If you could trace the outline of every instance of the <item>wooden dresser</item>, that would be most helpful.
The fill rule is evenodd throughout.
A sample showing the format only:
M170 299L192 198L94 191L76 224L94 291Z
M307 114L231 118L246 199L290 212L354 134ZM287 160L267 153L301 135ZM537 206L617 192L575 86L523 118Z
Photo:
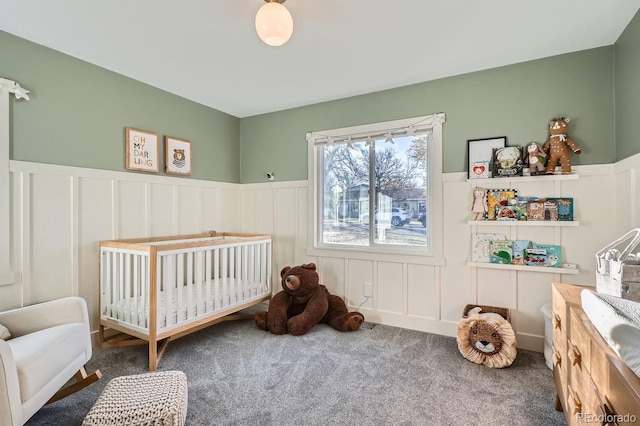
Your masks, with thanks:
M553 372L557 392L556 409L564 411L569 425L586 424L640 424L640 379L617 355L594 327L581 307L581 291L586 288L592 290L594 288L565 284L552 284L553 326L553 343L554 347Z

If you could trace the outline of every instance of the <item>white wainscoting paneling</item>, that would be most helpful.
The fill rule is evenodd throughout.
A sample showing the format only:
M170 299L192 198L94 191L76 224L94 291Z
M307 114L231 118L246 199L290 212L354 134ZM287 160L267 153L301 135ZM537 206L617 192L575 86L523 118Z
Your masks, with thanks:
M347 251L315 250L309 246L312 237L307 233L310 217L305 208L310 191L306 182L283 182L275 184L254 184L241 187L242 210L253 210L262 215L265 208L272 208L276 243L275 262L279 267L313 261L317 263L321 280L331 291L344 297L351 310L359 307L369 321L454 336L465 305L471 303L507 307L512 310L512 321L521 348L542 351L544 338L544 321L540 309L551 297L550 286L553 281L595 285L594 254L602 245L615 237L612 227L611 205L615 205L616 191L611 191L615 180L612 164L575 167L577 180L527 179L511 182L507 179L477 182L492 188L516 187L520 195L541 196L572 196L576 204L576 220L581 221L578 227L521 227L513 226L485 227L475 230L467 222L474 182L468 182L464 173L447 174L443 178L444 252L445 262L432 266L419 257L372 255ZM472 268L468 265L471 232L505 232L510 239L528 239L542 243L558 244L563 247L567 263L576 263L580 274L571 274ZM264 233L270 225L247 213L243 213L242 226ZM361 287L365 281L373 284L373 298L365 302ZM265 197L260 188L269 190L271 195ZM623 176L632 176L632 171Z
M229 232L240 232L238 213L239 203L239 185L149 174L108 171L13 161L9 164L11 168L12 269L20 272L15 284L0 286L0 310L21 306L72 295L79 295L87 299L93 331L97 329L98 313L98 244L100 240L197 233L213 230Z
M360 308L368 321L454 336L465 305L471 303L510 307L519 347L542 351L545 327L540 307L551 300L550 285L556 281L591 285L595 283L594 254L602 247L633 227L639 227L640 154L613 165L578 166L579 179L562 181L526 180L516 182L520 195L569 196L575 199L577 227L482 227L482 232L506 232L508 237L562 244L567 262L578 264L578 275L473 268L467 266L472 228L467 222L473 184L468 182L465 173L444 174L443 178L444 260L432 264L418 256L390 256L357 252L317 250L310 247L308 197L312 193L306 181L280 182L247 185L220 183L141 173L107 171L14 161L10 161L10 269L16 272L15 284L0 285L0 310L70 295L79 295L88 300L93 331L97 329L98 309L98 244L99 240L202 232L207 230L268 233L274 235L274 291L279 291L279 271L284 266L316 262L322 283L333 293L342 296L351 309ZM373 298L365 302L363 287L364 281L373 283ZM503 187L513 185L506 180L496 183ZM489 180L477 184L489 185Z

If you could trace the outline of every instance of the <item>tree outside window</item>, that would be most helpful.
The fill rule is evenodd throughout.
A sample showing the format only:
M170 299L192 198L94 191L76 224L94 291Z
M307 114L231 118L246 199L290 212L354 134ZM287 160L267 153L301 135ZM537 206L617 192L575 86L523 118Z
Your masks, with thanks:
M373 126L370 132L348 133L354 129L337 129L332 131L312 133L308 138L314 151L316 190L316 241L318 247L383 249L396 248L430 249L431 243L429 232L433 225L428 213L433 202L433 192L430 187L431 162L442 160L432 158L433 144L441 141L435 141L432 121L420 127L420 119L412 119L419 125L383 128L385 122Z

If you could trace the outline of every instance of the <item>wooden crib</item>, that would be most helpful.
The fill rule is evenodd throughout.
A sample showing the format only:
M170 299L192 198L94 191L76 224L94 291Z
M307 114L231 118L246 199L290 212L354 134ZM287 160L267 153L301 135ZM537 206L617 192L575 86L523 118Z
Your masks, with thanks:
M149 370L156 370L160 360L170 341L225 320L253 318L237 312L271 298L272 239L269 235L211 232L201 234L139 239L100 241L100 317L99 342L101 347L108 347L149 344Z

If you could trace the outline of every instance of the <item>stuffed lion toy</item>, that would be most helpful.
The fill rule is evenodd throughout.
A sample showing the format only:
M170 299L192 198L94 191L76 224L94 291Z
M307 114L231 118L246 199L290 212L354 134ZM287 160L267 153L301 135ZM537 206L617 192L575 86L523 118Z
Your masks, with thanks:
M515 334L509 322L500 314L488 312L482 314L480 306L470 310L468 316L460 321L457 330L457 341L460 352L466 359L477 364L482 364L492 368L501 368L510 366L517 355Z

